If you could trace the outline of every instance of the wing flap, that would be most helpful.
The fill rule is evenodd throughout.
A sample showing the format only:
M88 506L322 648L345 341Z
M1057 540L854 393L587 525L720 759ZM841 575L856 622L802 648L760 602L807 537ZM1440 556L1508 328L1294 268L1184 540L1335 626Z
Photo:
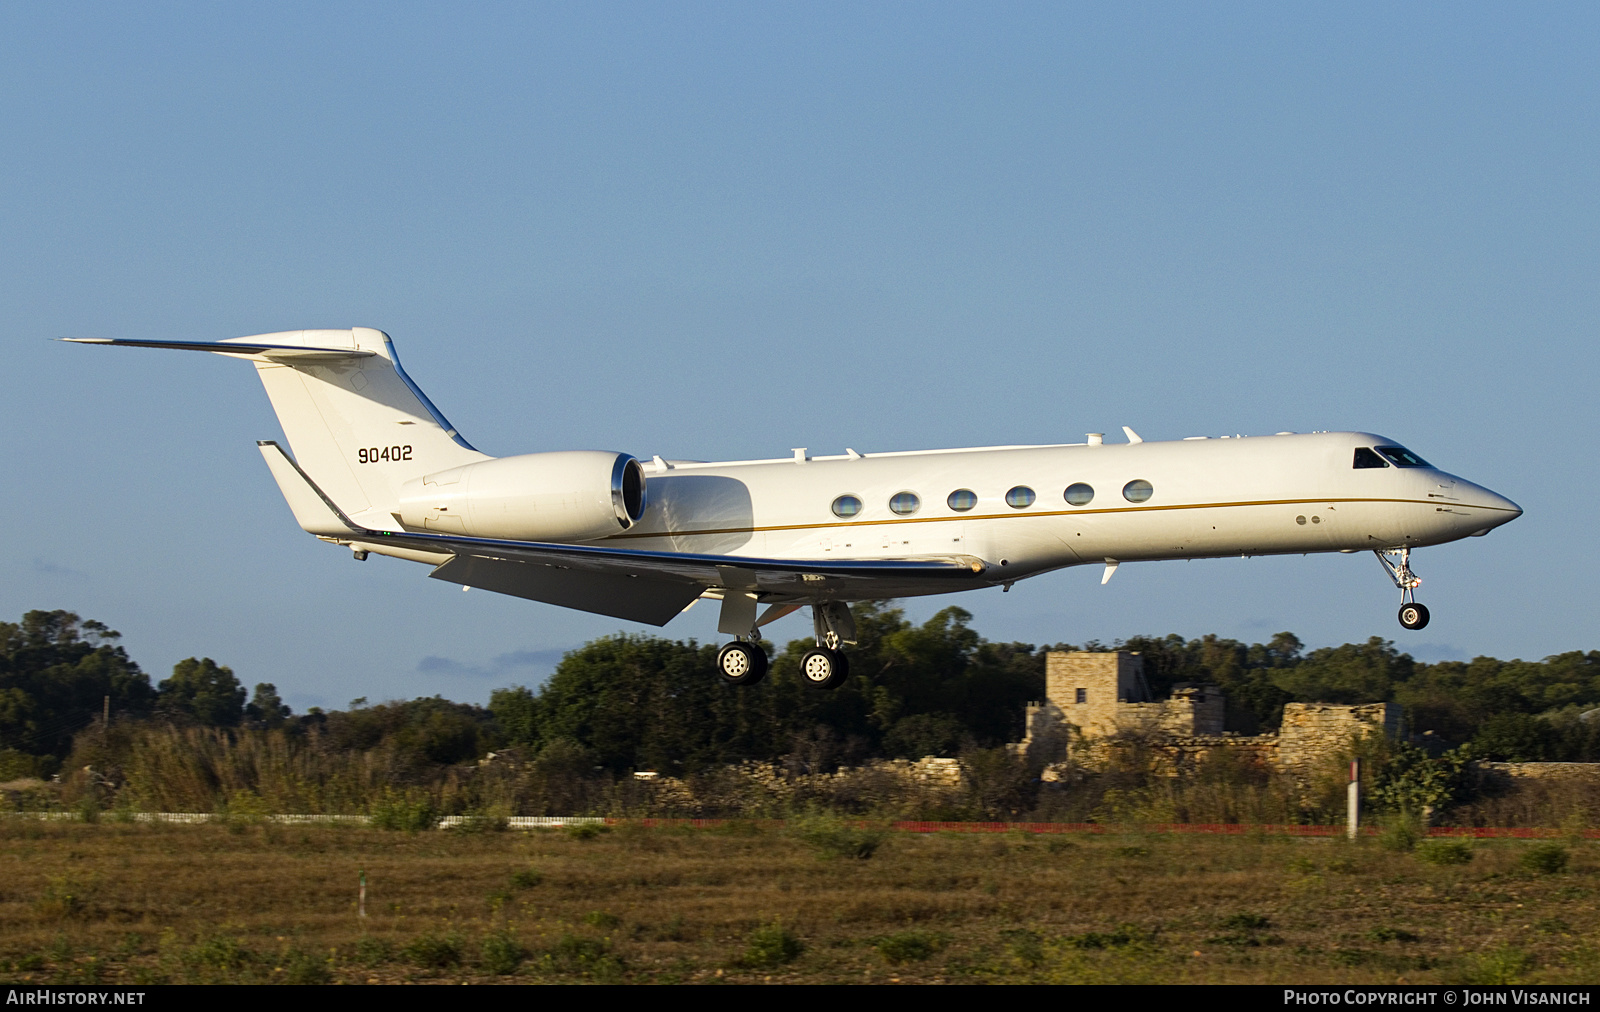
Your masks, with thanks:
M464 554L455 556L429 574L431 578L568 608L659 626L663 626L702 594L704 586L697 582L644 577L628 573L575 570L550 563Z

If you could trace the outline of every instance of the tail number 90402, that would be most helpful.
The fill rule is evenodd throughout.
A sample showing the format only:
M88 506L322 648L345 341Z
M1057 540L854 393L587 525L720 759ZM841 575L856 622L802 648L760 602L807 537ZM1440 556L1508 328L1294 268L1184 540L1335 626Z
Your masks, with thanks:
M389 447L375 448L359 448L358 453L358 462L365 464L398 461L408 461L412 459L412 445L398 445Z

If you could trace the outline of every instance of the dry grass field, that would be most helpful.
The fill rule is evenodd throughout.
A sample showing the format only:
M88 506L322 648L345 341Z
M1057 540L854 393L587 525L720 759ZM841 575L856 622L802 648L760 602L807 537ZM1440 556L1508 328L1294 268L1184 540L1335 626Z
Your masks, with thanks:
M1600 973L1600 844L1574 842L1425 843L1411 853L1329 839L1164 835L880 834L821 819L780 828L733 824L716 829L619 827L610 831L390 833L362 828L42 822L0 820L0 980L15 982L562 982L669 983L757 982L1249 982L1260 983L1595 982ZM368 880L367 918L357 916L358 873Z

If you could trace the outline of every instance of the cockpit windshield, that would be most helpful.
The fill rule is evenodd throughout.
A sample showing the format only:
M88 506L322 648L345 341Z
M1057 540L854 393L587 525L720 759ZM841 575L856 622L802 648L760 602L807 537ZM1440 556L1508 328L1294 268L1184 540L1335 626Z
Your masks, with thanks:
M1385 468L1389 466L1382 457L1369 448L1361 447L1354 450L1353 469Z
M1398 467L1432 467L1429 463L1405 448L1400 446L1379 446L1374 449Z

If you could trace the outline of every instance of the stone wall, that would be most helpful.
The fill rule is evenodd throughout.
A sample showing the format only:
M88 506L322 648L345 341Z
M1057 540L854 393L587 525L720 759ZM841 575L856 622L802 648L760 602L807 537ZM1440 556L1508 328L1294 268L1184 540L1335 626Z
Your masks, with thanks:
M1119 753L1160 765L1174 775L1193 769L1218 748L1305 780L1347 756L1353 740L1370 734L1400 737L1400 707L1387 703L1353 705L1288 703L1279 732L1247 737L1224 733L1226 699L1216 685L1179 685L1166 700L1154 701L1144 676L1142 659L1136 652L1049 652L1046 667L1047 699L1027 706L1025 740L1012 748L1042 766L1068 761L1092 770L1115 761Z
M1486 780L1508 786L1523 782L1572 782L1590 784L1600 784L1600 763L1554 762L1495 762L1479 761L1474 764Z
M1277 736L1276 767L1308 778L1320 769L1328 769L1349 756L1352 741L1372 735L1382 735L1397 740L1401 734L1401 707L1391 703L1347 705L1312 703L1287 703Z

